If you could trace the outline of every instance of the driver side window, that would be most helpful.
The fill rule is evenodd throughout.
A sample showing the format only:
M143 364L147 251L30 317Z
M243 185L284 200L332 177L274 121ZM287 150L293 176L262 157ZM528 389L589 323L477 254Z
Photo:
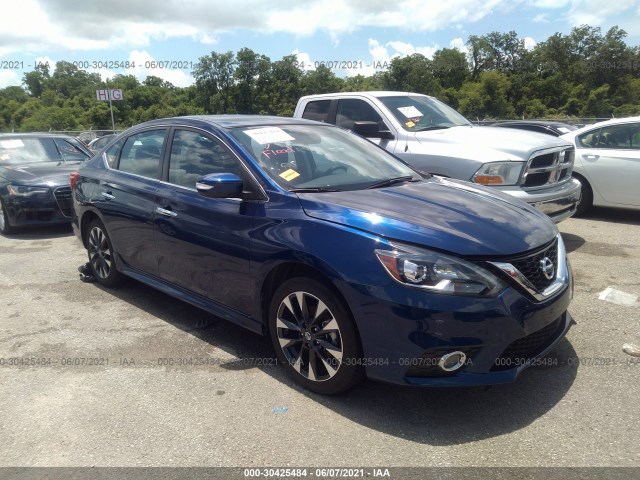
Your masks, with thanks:
M169 172L168 181L173 184L193 189L195 190L199 177L213 173L232 173L241 176L241 169L237 159L225 146L213 139L194 131L186 130L176 130L173 139L169 164Z
M381 117L372 106L363 100L355 99L345 99L340 101L339 99L336 116L336 125L346 129L352 130L354 126L354 122L361 121L372 121L378 123L380 129L386 130L387 129Z

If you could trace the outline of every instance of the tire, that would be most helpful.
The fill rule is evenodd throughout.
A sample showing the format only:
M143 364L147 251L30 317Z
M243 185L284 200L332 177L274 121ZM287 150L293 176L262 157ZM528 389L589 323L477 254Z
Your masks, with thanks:
M364 378L364 369L358 359L362 358L361 347L356 328L349 312L344 303L334 292L318 281L304 277L288 279L275 291L270 305L268 322L271 340L279 361L282 362L287 373L298 383L309 390L326 395L338 394L352 388Z
M582 217L590 210L593 205L593 192L590 186L586 180L582 177L575 177L581 184L581 198L578 204L574 217Z
M0 234L6 235L15 232L15 227L11 226L9 222L8 216L3 202L0 199Z
M95 219L88 225L87 232L86 243L91 272L97 281L101 284L108 287L114 287L120 284L123 279L123 275L117 269L114 252L110 239L104 226L100 220Z

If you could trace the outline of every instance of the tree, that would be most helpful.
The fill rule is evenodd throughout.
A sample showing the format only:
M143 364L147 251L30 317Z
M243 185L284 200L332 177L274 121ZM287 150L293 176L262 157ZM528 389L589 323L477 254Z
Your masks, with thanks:
M344 81L336 76L329 68L324 65L320 65L314 70L308 71L303 74L300 80L300 87L303 95L337 92L341 90L343 85Z
M236 65L236 60L234 54L230 51L222 54L214 52L207 56L200 57L192 73L196 81L196 87L200 95L200 101L201 105L207 112L220 113L228 113L232 110L231 94L230 89L233 84L234 73Z
M25 73L23 77L23 83L26 87L30 95L34 97L39 98L50 81L49 67L49 63L38 63L33 71Z
M265 87L271 68L271 62L269 58L263 55L259 55L249 48L242 48L236 55L237 66L234 73L234 78L236 83L235 96L235 100L236 110L240 113L255 113L259 111L264 101Z
M386 89L419 93L437 96L442 88L434 74L433 66L433 62L421 54L416 53L409 56L394 58L391 62L388 71L383 74L384 81Z
M456 49L444 48L435 52L431 65L434 76L442 87L446 89L451 88L460 89L462 85L470 76L469 66L465 54Z

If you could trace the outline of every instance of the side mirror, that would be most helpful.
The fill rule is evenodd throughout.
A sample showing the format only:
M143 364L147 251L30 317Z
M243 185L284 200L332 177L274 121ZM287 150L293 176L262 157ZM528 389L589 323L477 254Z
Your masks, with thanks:
M353 131L365 137L370 138L393 139L395 138L393 134L388 130L380 130L377 122L371 121L355 121L353 127Z
M205 175L199 178L196 184L196 190L202 195L209 198L242 198L243 186L243 180L238 176L231 173L217 173Z

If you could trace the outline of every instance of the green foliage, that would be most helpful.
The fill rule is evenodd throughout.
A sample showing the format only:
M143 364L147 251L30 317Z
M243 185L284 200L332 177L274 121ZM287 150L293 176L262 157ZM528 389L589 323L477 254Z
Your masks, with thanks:
M419 54L393 59L387 71L379 71L371 76L358 75L341 78L325 65L305 72L293 54L274 61L245 47L236 52L213 52L200 58L193 69L194 85L182 89L156 76L150 76L141 82L133 75L117 75L105 83L98 74L87 72L68 62L58 62L51 71L48 64L36 64L34 70L24 74L22 87L11 86L0 90L0 131L86 129L111 129L111 118L107 102L95 100L95 89L120 88L124 93L124 100L112 102L117 129L155 118L208 113L225 113L291 115L301 95L341 91L395 90L434 95L472 119L560 116L616 117L640 114L640 48L625 44L626 31L614 26L603 34L598 27L584 25L575 28L567 35L556 33L528 51L516 32L491 32L485 35L472 35L467 39L468 55L451 48L439 49L431 59Z

